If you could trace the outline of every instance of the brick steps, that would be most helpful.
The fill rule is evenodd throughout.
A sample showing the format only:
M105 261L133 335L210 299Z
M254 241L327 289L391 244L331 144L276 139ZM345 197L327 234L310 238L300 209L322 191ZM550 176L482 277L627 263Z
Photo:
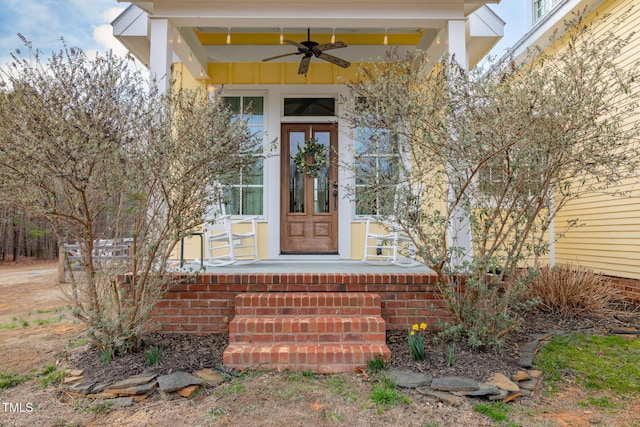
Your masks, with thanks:
M391 353L386 345L386 322L381 318L380 299L378 294L353 292L328 292L324 293L304 292L284 292L280 293L253 293L239 294L235 300L236 315L229 325L229 347L224 351L223 360L226 367L238 369L255 368L303 370L310 370L323 373L352 372L378 356L388 359Z

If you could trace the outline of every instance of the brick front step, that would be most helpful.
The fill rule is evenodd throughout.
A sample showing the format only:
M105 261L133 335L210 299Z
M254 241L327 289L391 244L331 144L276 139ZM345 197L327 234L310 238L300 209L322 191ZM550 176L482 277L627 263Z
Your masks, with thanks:
M280 292L276 293L250 293L238 294L235 299L235 314L242 316L296 315L314 314L323 315L379 316L381 312L380 296L374 293L354 292Z
M381 302L379 294L360 292L282 292L278 293L247 293L237 295L235 299L235 316L229 326L229 346L223 354L223 362L228 368L243 369L259 367L274 369L311 370L324 373L341 372L352 372L359 367L365 367L367 362L379 356L389 360L391 352L386 345L386 322L381 316Z
M334 373L353 372L359 368L365 368L368 361L372 360L379 356L386 360L390 359L390 351L386 344L282 344L260 345L246 345L232 344L224 352L223 359L224 367L238 369L253 369L264 368L281 370L288 369L299 371L311 370L320 373Z
M352 316L333 316L308 315L304 316L281 316L251 317L237 316L231 321L229 331L231 343L278 343L282 344L293 343L351 343L366 342L370 343L379 342L384 343L386 338L386 325L384 320L379 316L358 317Z

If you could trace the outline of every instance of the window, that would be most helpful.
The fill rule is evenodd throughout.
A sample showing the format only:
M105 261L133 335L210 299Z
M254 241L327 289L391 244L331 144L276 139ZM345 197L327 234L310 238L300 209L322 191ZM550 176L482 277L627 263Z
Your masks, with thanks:
M284 116L290 117L311 116L321 117L330 116L335 116L335 98L284 98Z
M533 4L534 12L534 23L540 20L544 16L555 6L563 0L534 0Z
M222 183L226 214L239 215L263 215L263 194L264 190L263 159L258 157L255 163L232 175L226 182ZM252 134L257 136L258 140L262 142L264 133L264 98L257 96L225 96L224 100L234 113L239 117L250 114L248 125Z
M503 164L494 163L485 167L478 172L479 188L482 194L489 199L502 199L507 194L509 198L516 198L520 200L525 200L530 198L539 192L542 184L539 176L537 176L536 171L525 167L521 167L517 169L513 169L508 166L510 162L504 161Z
M355 184L356 208L356 215L376 215L385 214L387 209L391 208L396 195L396 188L399 182L401 161L397 137L391 136L388 131L360 128L356 129L356 153L355 160L356 180Z

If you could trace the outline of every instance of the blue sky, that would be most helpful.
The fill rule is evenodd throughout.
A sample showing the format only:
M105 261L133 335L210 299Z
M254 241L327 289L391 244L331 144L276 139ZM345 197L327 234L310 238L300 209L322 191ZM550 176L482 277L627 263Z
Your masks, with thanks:
M489 5L506 23L504 30L504 36L492 50L490 54L499 58L505 53L507 49L515 44L529 29L529 25L528 7L532 0L503 0L497 5Z
M124 49L112 35L110 23L128 4L124 3L119 3L115 0L0 0L0 64L5 65L10 59L10 54L18 48L23 50L24 46L16 34L21 33L32 42L34 47L40 49L46 57L50 56L51 52L60 50L62 37L69 45L80 47L88 53L99 52L104 52L109 49L119 52L124 53Z
M0 64L4 64L10 60L10 53L23 46L16 34L20 32L48 57L52 51L60 50L61 45L60 38L63 37L69 45L80 47L88 53L101 52L111 49L118 53L124 53L123 47L112 36L110 23L129 3L119 3L115 0L0 0ZM493 49L492 54L499 57L524 34L527 28L527 5L531 0L502 0L500 5L490 5L506 22L504 39Z

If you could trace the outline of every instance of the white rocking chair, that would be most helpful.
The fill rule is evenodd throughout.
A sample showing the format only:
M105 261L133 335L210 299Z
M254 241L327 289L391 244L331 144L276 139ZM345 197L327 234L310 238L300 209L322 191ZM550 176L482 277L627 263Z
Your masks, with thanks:
M415 260L416 249L411 239L407 234L402 232L396 224L391 222L384 222L375 218L367 218L365 230L364 253L362 261L366 263L377 264L390 263L402 267L413 267L421 264Z
M232 220L232 215L221 215L211 222L205 223L205 265L218 266L232 264L238 262L254 262L258 260L256 229L256 217L249 217L236 220Z

